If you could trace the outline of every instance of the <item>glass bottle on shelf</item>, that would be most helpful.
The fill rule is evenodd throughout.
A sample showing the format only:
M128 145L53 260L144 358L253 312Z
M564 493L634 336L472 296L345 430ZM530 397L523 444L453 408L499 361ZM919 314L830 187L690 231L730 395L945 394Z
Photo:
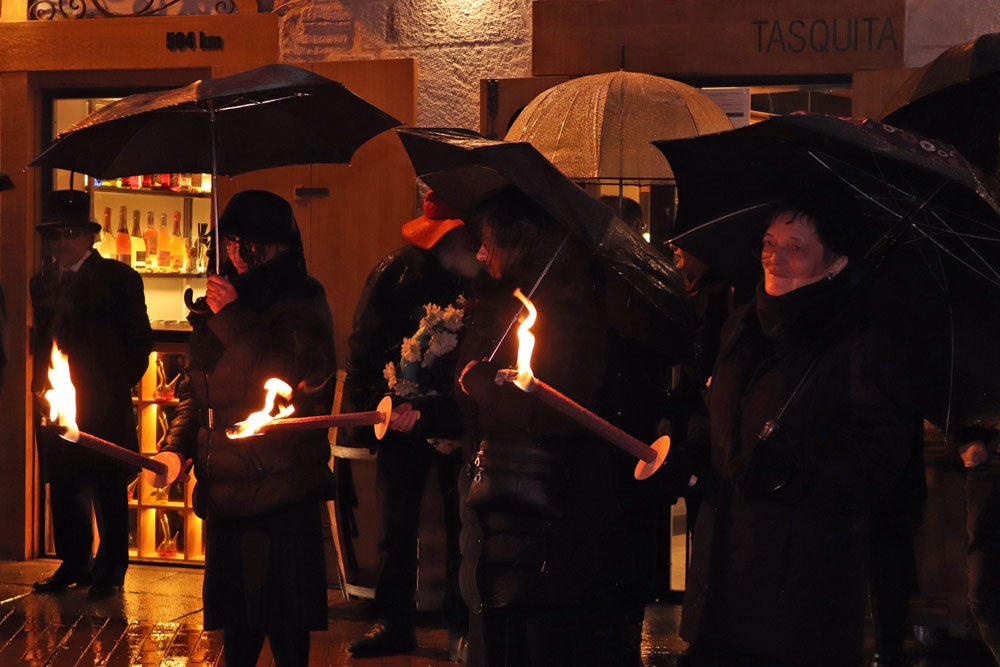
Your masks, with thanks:
M115 259L117 255L117 250L115 240L115 236L111 228L111 217L112 213L110 207L105 207L103 213L103 220L102 229L98 246L98 251L101 256L110 259Z
M157 266L162 270L170 270L171 264L170 235L167 223L167 213L161 213L160 224L158 231L157 250Z
M142 235L146 249L146 264L148 268L154 268L158 266L157 257L157 247L158 235L154 225L154 212L151 210L147 212L147 221L146 228L143 230Z
M128 265L131 265L132 257L131 242L129 232L127 225L127 206L120 206L120 217L118 230L116 236L116 259Z
M171 266L174 271L179 272L184 272L187 259L187 246L181 234L181 215L180 211L174 211L173 216L173 231L170 238L170 246Z
M134 209L132 216L131 240L133 267L137 270L142 270L146 268L146 248L140 226L141 213L139 209Z

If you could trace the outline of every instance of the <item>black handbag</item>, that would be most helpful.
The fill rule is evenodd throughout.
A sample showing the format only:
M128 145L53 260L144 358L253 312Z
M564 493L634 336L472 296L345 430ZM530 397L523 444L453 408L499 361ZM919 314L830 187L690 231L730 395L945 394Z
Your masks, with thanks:
M500 512L552 520L561 520L569 476L569 464L560 449L526 438L505 436L498 439L482 440L470 470L473 479L465 501L468 506L480 512Z

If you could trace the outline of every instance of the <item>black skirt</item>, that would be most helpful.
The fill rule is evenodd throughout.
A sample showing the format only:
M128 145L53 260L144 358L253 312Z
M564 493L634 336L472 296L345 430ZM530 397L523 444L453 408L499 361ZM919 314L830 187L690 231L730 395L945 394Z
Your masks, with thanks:
M203 591L205 629L240 627L264 631L297 629L322 630L327 629L327 601L325 562L320 503L310 502L281 507L256 516L206 521L206 561Z

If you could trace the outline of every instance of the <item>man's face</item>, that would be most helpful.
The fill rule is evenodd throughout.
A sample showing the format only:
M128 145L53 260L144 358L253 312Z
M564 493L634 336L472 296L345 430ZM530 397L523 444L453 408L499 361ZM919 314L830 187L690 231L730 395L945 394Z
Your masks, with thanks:
M450 231L435 245L433 250L444 268L448 271L464 278L470 279L476 276L483 267L483 263L477 257L477 248L466 228L463 226Z
M70 268L79 261L93 244L95 235L85 227L67 227L47 230L41 236L49 245L51 255L62 269Z

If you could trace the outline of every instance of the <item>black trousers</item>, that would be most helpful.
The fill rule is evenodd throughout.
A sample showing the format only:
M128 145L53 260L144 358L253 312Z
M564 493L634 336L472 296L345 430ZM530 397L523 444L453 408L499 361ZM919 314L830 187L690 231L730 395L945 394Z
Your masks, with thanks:
M446 536L446 584L444 608L450 631L464 635L467 627L467 612L458 587L458 572L461 558L459 544L461 525L457 481L461 463L460 452L441 454L425 442L411 438L390 435L380 444L376 461L376 490L381 522L380 550L381 564L375 594L375 604L381 618L404 629L412 627L414 623L418 557L418 534L422 496L431 470L435 470L444 508L444 525Z
M52 528L57 557L63 561L59 569L61 574L74 578L91 571L93 583L99 585L119 585L123 583L129 560L128 548L129 540L128 529L127 476L117 467L95 466L73 470L57 465L49 473ZM93 534L91 512L96 517L99 539L99 547L92 563Z
M968 549L969 602L972 613L978 624L982 638L989 648L998 664L1000 664L1000 462L994 460L985 467L966 471L966 497Z

